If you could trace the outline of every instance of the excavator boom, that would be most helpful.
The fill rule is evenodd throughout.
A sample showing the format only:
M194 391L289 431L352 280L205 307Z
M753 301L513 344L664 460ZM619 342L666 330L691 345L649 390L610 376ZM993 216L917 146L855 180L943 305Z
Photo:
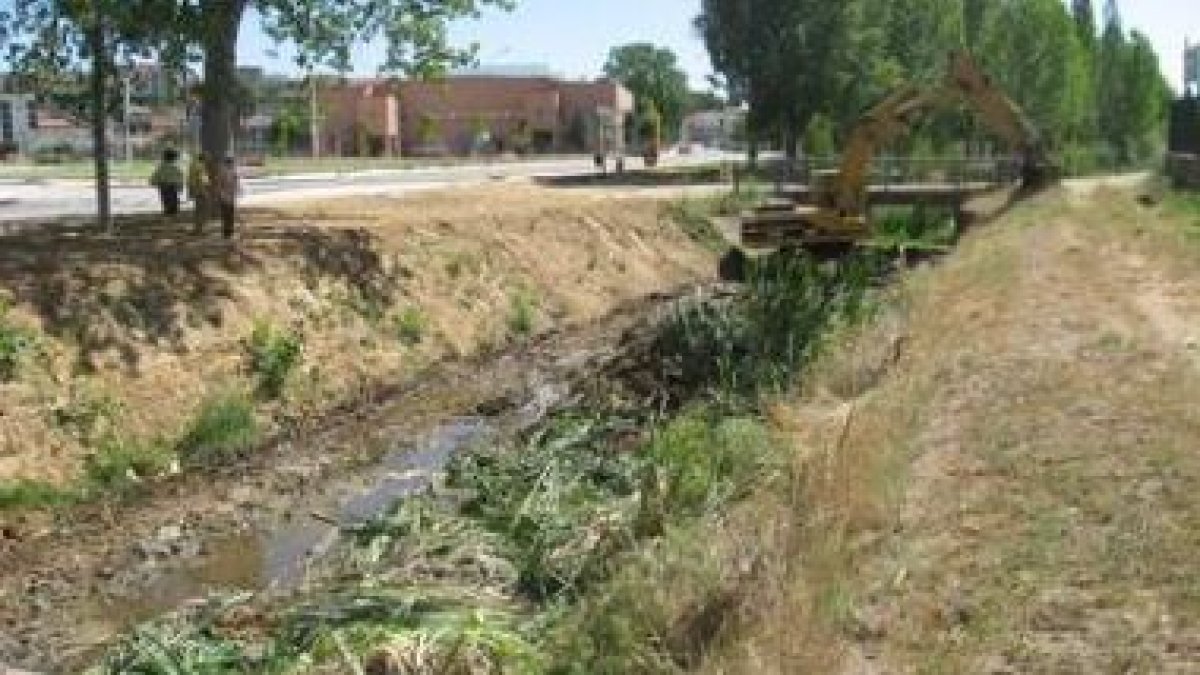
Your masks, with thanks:
M831 193L818 200L818 205L836 209L842 218L858 218L865 213L868 176L871 162L878 149L910 130L915 123L933 110L967 104L990 129L1021 155L1023 188L1035 189L1041 188L1051 174L1050 166L1040 134L1018 106L993 83L966 51L951 53L949 72L940 86L928 89L909 84L899 88L866 113L851 133L843 153L843 159Z
M741 220L742 245L758 248L800 247L822 255L866 243L873 236L868 221L868 186L871 163L877 151L911 129L915 123L934 110L967 104L989 128L1022 157L1022 188L1028 191L1042 188L1054 174L1041 135L1017 105L995 85L966 52L951 54L947 73L939 86L929 87L907 84L894 91L864 115L847 139L838 171L818 173L810 203L768 204ZM961 206L962 192L957 190L946 196L954 201L955 208ZM921 191L920 200L930 200L929 191Z

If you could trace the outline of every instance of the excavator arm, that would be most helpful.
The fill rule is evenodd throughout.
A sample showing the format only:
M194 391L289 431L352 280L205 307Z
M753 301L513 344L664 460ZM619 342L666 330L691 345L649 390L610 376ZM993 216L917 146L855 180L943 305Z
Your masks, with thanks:
M996 86L966 51L951 54L949 72L941 86L930 89L909 84L901 87L870 110L855 127L847 142L835 183L820 206L835 209L840 218L859 218L866 210L868 174L872 160L877 150L904 133L932 110L952 107L962 103L969 105L991 130L1021 154L1024 188L1033 189L1041 187L1050 176L1051 170L1040 134L1017 105Z

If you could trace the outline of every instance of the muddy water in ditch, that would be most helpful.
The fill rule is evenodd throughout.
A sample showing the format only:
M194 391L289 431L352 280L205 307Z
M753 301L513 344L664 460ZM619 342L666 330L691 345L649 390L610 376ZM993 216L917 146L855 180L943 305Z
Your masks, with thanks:
M96 619L118 630L127 630L138 623L201 600L215 592L286 592L302 586L312 565L320 561L347 527L368 521L392 509L399 500L428 491L455 455L480 444L511 436L541 421L551 411L569 400L573 387L554 378L555 371L575 373L597 357L597 353L576 351L557 359L548 371L525 372L526 379L536 384L523 387L524 401L490 417L470 416L451 418L414 438L403 420L404 412L399 406L374 423L372 432L360 435L361 442L381 445L365 451L382 459L356 476L335 482L287 506L282 517L268 518L237 533L188 541L170 528L150 546L165 551L160 561L153 553L121 585L127 592L107 596L95 604ZM391 415L400 421L392 428L386 421Z
M199 544L191 562L159 570L145 570L142 583L131 585L134 594L107 598L98 608L109 622L129 626L200 599L217 590L230 592L292 589L303 583L311 565L326 553L344 529L382 515L403 498L427 491L455 454L496 436L498 425L481 417L464 417L447 421L417 441L396 439L384 452L382 461L367 474L330 487L309 501L311 510L265 525ZM386 432L375 437L394 438L399 434Z

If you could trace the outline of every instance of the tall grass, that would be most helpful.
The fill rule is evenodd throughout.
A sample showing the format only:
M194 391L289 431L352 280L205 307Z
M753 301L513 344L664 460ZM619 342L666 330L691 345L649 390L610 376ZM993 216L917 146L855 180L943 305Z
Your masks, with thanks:
M260 434L253 403L249 396L239 391L233 390L211 396L202 402L195 417L178 442L177 447L181 460L190 465L207 465L230 458L248 450L259 440Z
M524 337L532 334L535 330L537 318L537 299L528 289L520 288L510 294L510 302L509 313L507 321L510 332L515 335Z
M78 492L68 487L62 487L46 482L24 479L0 483L0 511L11 509L45 508L69 505L77 501L79 497Z
M126 438L113 435L100 440L97 448L85 459L85 478L83 486L85 493L91 495L125 494L136 488L145 480L165 472L175 459L167 443L160 440L143 440Z
M821 345L821 337L833 322L857 320L869 307L865 297L871 280L881 265L881 259L866 253L835 263L821 263L800 253L784 253L751 261L744 290L737 298L721 302L705 301L689 303L678 308L661 333L657 347L667 379L687 391L708 390L710 394L725 394L752 400L761 395L780 393L788 388Z

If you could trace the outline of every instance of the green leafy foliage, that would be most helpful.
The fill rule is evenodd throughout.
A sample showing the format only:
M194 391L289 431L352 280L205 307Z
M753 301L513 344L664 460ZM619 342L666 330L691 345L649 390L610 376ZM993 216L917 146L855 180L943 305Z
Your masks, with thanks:
M658 47L649 43L634 43L613 48L610 52L604 68L606 75L620 82L634 94L638 117L644 121L644 127L641 131L643 140L658 139L665 128L668 138L675 138L682 124L683 117L689 102L689 93L686 73L680 68L677 55L669 49Z
M697 26L732 98L750 104L749 123L752 139L777 141L791 154L807 131L810 153L836 148L862 114L901 82L931 83L944 76L946 54L965 45L997 83L1024 109L1054 151L1064 153L1064 166L1083 171L1141 164L1161 150L1166 105L1170 93L1148 40L1136 31L1128 33L1112 11L1098 40L1091 2L1064 3L1060 0L1025 0L1021 2L988 2L984 0L850 0L834 3L811 0L704 0ZM985 125L954 110L933 116L913 134L926 137L937 152L995 143ZM834 138L812 134L812 119L827 118ZM894 150L905 152L907 143L901 141Z
M408 307L393 317L393 325L397 339L405 346L415 346L421 343L428 329L428 321L425 315L418 307Z
M229 391L212 396L203 401L195 417L177 445L181 459L186 463L204 465L223 460L247 451L259 441L260 435L253 402L247 394L237 391Z
M249 371L257 378L259 395L269 399L276 399L281 397L291 376L300 364L303 354L303 339L298 332L279 328L267 322L259 322L255 326L246 344L249 360Z
M933 207L918 206L914 207L884 208L876 209L873 224L874 242L894 249L902 247L911 249L940 250L946 249L954 243L958 227L953 214L950 210Z

